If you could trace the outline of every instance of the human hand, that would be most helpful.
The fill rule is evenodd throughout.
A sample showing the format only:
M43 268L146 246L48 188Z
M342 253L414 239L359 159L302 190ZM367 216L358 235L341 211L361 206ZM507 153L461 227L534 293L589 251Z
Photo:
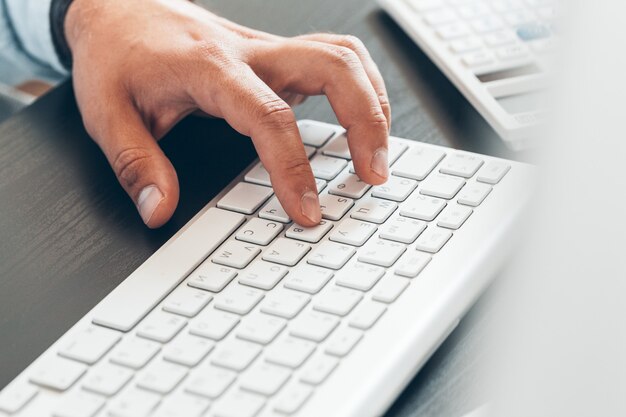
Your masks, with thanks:
M305 226L319 224L321 215L314 177L303 147L291 107L308 96L326 94L340 124L346 128L349 146L356 172L363 181L372 184L384 183L387 178L387 142L390 123L390 108L383 80L375 64L361 42L354 37L328 34L314 34L291 38L281 37L239 26L185 0L74 0L66 16L65 32L73 57L73 81L77 100L86 129L104 152L122 186L134 201L144 222L151 228L159 227L170 219L178 203L179 189L176 171L157 143L179 120L196 111L224 119L240 133L251 137L261 160L268 171L276 194L286 211L295 222Z

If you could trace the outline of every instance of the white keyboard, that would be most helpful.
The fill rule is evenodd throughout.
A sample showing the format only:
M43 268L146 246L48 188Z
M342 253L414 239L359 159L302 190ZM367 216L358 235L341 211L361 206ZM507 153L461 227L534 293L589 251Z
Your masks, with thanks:
M379 2L446 75L490 124L509 146L515 149L526 147L537 138L537 129L547 115L545 91L549 84L555 41L555 14L556 0L379 0Z
M372 416L381 414L477 298L500 263L513 224L527 199L532 169L522 164L391 137L389 151L391 177L385 185L371 187L355 177L342 128L313 121L300 121L300 127L318 183L324 221L313 229L292 224L271 190L267 172L258 161L235 180L180 231L0 393L0 416L108 417L179 416L245 417L260 416Z

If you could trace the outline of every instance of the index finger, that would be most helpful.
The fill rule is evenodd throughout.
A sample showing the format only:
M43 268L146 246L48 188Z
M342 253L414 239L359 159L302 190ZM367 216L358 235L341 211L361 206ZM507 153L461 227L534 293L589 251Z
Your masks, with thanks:
M219 85L219 89L201 88L196 90L193 97L204 111L215 114L212 110L217 107L220 115L237 131L252 138L255 147L263 164L269 173L274 191L286 212L297 223L304 226L314 226L322 220L317 189L310 164L305 152L294 114L288 104L279 97L247 66L242 64L223 73L219 82L212 85Z
M291 91L306 95L326 94L340 124L346 129L348 144L356 172L362 180L370 184L382 184L388 179L388 122L380 103L379 98L358 56L349 48L314 41L298 40L288 40L279 43L263 45L253 59L251 64L256 71L271 80L278 80L272 87L279 91Z

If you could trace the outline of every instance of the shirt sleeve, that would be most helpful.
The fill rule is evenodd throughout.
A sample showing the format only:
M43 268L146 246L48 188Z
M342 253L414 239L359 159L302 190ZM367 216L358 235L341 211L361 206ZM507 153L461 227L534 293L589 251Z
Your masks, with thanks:
M62 74L67 74L67 71L60 61L54 46L50 24L50 9L52 0L4 0L6 3L6 10L11 27L21 47L28 56L42 64L47 65L56 71Z

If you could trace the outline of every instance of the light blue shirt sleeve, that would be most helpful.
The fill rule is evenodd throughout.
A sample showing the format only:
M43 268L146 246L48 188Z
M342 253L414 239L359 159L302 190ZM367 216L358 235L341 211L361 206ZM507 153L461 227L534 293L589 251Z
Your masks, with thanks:
M59 60L53 43L49 17L51 0L0 0L0 82L13 85L31 79L40 79L51 82L57 82L66 77L68 73Z

